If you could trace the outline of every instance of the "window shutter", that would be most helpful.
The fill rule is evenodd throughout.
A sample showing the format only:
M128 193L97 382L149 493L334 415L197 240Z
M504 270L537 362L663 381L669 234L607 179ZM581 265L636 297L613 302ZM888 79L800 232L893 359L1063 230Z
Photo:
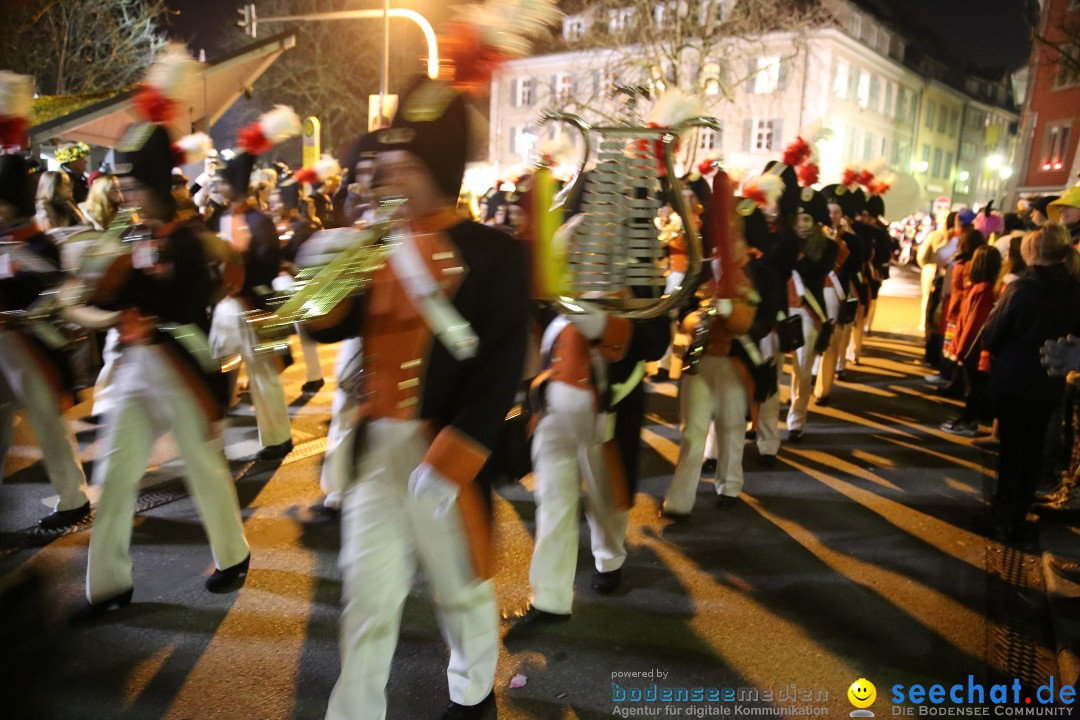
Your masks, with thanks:
M520 81L516 78L512 78L510 85L510 102L512 107L519 107L519 92L518 90Z
M743 141L742 145L743 152L750 152L752 148L753 132L753 119L745 119L743 123Z
M783 122L781 118L776 118L772 120L773 136L772 150L779 150L784 147L783 127L782 129Z
M779 92L785 91L787 87L790 67L790 61L780 60L778 72L778 81L777 88Z

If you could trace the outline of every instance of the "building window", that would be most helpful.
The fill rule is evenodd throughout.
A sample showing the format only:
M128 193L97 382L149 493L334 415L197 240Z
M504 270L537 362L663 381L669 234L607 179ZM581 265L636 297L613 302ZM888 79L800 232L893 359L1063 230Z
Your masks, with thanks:
M556 103L562 105L568 103L572 99L573 87L573 81L572 76L568 73L561 73L556 76L555 84L554 82Z
M943 134L946 132L948 119L948 111L943 104L939 109L937 127L937 132Z
M846 135L845 151L844 156L846 162L855 161L857 152L859 137L859 131L855 128L848 128L848 131Z
M876 47L881 54L888 55L891 43L891 36L889 32L883 29L879 29Z
M886 81L885 86L885 104L882 113L889 117L894 117L895 115L894 109L895 91L895 84L889 81Z
M758 58L756 62L756 73L754 78L753 89L754 94L767 94L775 92L779 88L780 70L780 62L779 58L773 57Z
M950 111L949 120L949 136L952 137L956 136L959 130L959 112L955 109Z
M858 103L860 107L866 108L869 104L870 90L870 75L864 73L859 76L857 92Z
M937 106L935 101L931 100L927 104L925 119L925 125L927 129L933 129Z
M849 66L847 61L842 59L834 58L835 66L833 81L833 93L837 98L844 99L847 97L847 93L849 80Z
M876 136L872 133L866 131L864 138L862 158L864 162L868 162L873 159L876 147Z
M865 37L863 38L869 46L874 47L877 45L878 37L878 29L876 24L871 22L864 25L865 31Z
M609 11L609 32L612 34L620 34L631 29L635 10L632 6L626 8L614 9Z
M941 177L942 163L942 151L939 147L934 149L932 169L931 174L936 177Z
M1069 139L1072 125L1067 123L1048 126L1044 140L1043 161L1041 166L1043 171L1059 171L1063 169L1068 149Z
M962 142L960 148L960 154L959 158L961 161L972 160L976 157L977 151L977 145L972 142Z
M874 111L878 111L880 100L880 88L881 80L876 76L871 76L869 83L868 102L867 107Z
M910 146L907 142L897 141L893 144L892 166L898 168L907 168L910 161Z
M1057 62L1057 71L1055 77L1054 89L1074 86L1080 84L1080 67L1076 64L1080 57L1080 49L1074 44L1066 44L1061 48ZM1072 59L1071 63L1068 58Z
M850 28L852 35L856 38L860 38L862 31L862 16L857 12L852 12L850 24Z
M775 125L773 120L756 120L754 123L754 129L752 141L752 148L756 151L772 151L776 143L775 132L774 134Z
M906 88L901 86L898 90L897 94L896 119L902 122L906 121L908 119L909 107L909 94Z
M521 107L530 107L535 103L534 80L531 78L520 78L517 82L516 106Z
M585 36L587 29L587 22L585 16L577 15L564 18L563 27L564 40L571 41L580 39Z
M698 149L702 151L710 151L721 147L722 143L721 137L717 131L711 128L702 128L699 132L699 136Z
M954 156L952 152L948 152L946 155L943 177L947 179L951 176L953 161Z

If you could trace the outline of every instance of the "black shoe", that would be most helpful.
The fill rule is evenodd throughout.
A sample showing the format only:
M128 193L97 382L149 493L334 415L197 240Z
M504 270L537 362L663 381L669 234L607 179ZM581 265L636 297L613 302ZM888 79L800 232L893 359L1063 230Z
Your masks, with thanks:
M293 443L291 439L283 443L262 448L254 457L254 462L266 462L280 460L286 457L293 450Z
M670 380L670 373L668 369L660 368L652 375L651 380L653 382L666 382Z
M335 520L341 517L341 512L340 508L328 506L321 502L314 505L310 506L309 511L315 516L324 520Z
M835 380L843 382L846 382L848 378L846 371L842 370L841 371L837 371L835 376Z
M323 387L325 383L324 379L320 379L318 380L305 382L301 387L301 392L305 394L315 394Z
M604 595L612 594L622 581L622 574L621 567L612 571L604 572L596 572L593 577L591 585L593 590L599 594Z
M682 513L665 510L661 510L659 514L662 518L668 519L677 524L687 522L690 518L690 513Z
M827 395L816 399L816 404L821 407L827 407L832 404L831 397Z
M1080 560L1073 558L1068 558L1055 555L1051 555L1048 563L1053 573L1059 577L1073 583L1080 583Z
M705 459L702 464L702 472L706 474L712 474L716 472L717 466L717 459Z
M216 569L206 581L205 586L208 591L215 593L226 593L235 591L242 587L247 577L250 561L250 555L241 562L228 568L221 570Z
M1022 522L1018 523L1006 522L994 522L990 526L987 534L991 539L1003 544L1016 545L1025 545L1034 542L1037 538L1037 526L1033 523Z
M90 503L88 500L85 504L77 508L62 511L58 510L51 513L43 518L39 522L39 527L46 530L56 530L68 527L76 524L90 515L91 509Z
M87 623L103 615L113 609L121 609L130 605L133 594L133 587L125 591L107 599L94 603L88 603L70 616L69 623L73 625L79 625Z
M532 627L562 623L570 620L571 614L565 614L553 613L541 610L530 605L525 608L519 613L511 617L507 618L513 625L515 629L521 630Z
M790 430L788 433L787 441L794 444L801 442L804 436L804 431L801 429L797 429L795 430Z
M103 419L103 414L89 414L89 415L82 417L81 421L88 424L100 425Z
M777 464L777 456L774 454L759 454L758 461L759 466L766 468L774 468Z
M448 706L442 716L442 720L481 720L487 716L489 712L495 708L495 695L493 690L490 694L479 703L471 706L463 705L453 702Z
M716 498L716 507L720 509L728 509L738 503L738 496L729 496L721 494Z
M752 429L751 430L747 430L745 435L745 439L751 441L756 441L757 437L757 431Z

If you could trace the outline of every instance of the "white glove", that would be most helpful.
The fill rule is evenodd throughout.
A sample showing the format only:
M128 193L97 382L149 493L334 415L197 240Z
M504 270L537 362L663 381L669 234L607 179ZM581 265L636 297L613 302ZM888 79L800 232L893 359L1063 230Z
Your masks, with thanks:
M590 341L599 339L604 333L608 320L608 314L597 306L587 302L575 302L584 312L567 314L567 317L584 337Z
M274 291L279 292L285 291L292 287L294 283L294 279L292 276L284 274L280 274L272 280L271 285Z
M441 475L431 464L425 462L420 465L410 474L408 486L410 496L417 499L424 497L434 501L436 506L433 517L440 518L452 508L460 492L459 486Z
M1071 371L1080 370L1080 339L1073 335L1053 340L1047 340L1040 350L1041 363L1048 368L1048 373L1053 376L1065 376Z

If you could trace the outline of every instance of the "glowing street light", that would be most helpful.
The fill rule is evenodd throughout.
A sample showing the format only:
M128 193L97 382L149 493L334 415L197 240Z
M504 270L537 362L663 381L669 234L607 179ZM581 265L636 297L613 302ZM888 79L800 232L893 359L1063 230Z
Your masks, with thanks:
M968 170L964 170L959 173L958 178L961 182L966 182L970 179L970 174Z
M1013 168L1006 166L1001 168L999 172L1000 176L1003 180L1008 180L1013 174Z
M986 158L985 164L988 169L992 171L999 169L1003 163L1003 159L1001 155L995 154Z

